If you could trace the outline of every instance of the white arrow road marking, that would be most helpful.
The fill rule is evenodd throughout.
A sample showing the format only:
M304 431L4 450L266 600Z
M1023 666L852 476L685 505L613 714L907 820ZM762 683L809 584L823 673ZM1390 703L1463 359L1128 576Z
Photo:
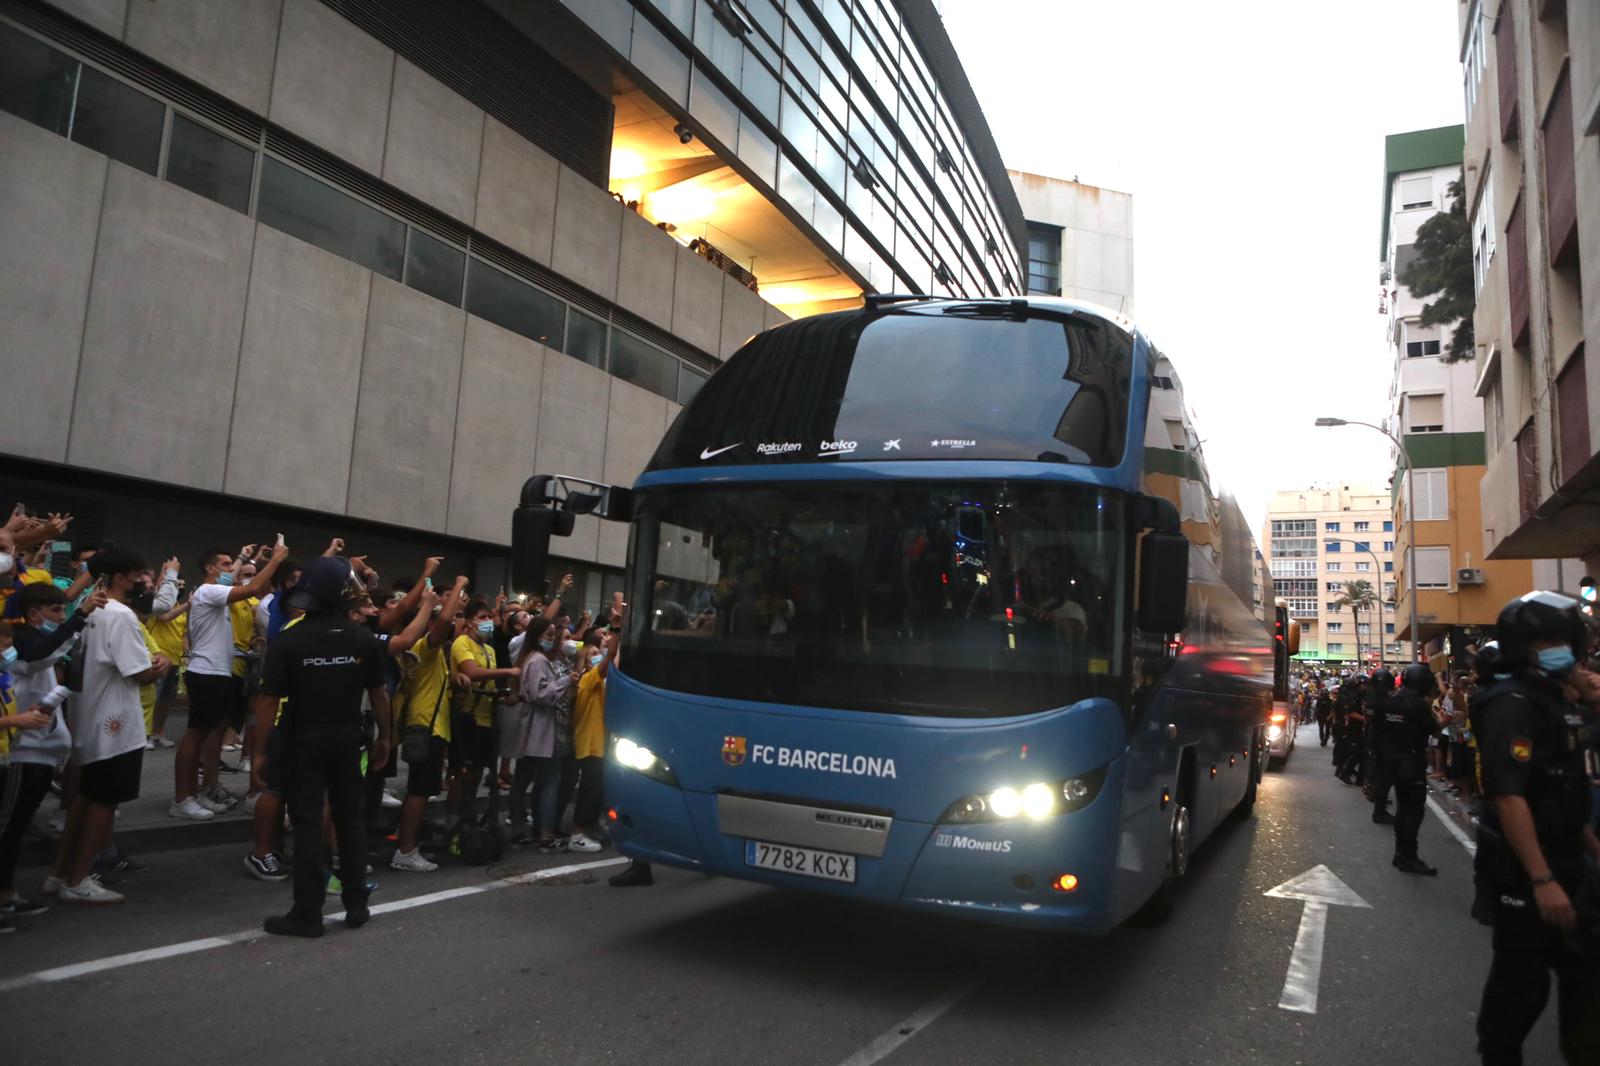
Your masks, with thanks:
M1370 909L1370 905L1324 865L1319 865L1263 893L1269 897L1302 900L1305 904L1279 1003L1280 1009L1316 1014L1323 953L1328 905L1339 905Z

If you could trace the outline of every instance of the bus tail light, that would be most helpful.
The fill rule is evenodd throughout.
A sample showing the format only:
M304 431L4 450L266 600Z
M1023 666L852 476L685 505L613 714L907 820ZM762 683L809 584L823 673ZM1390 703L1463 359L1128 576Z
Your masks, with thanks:
M1079 884L1079 880L1074 874L1064 873L1051 882L1051 888L1056 891L1066 893L1074 892Z
M1280 711L1273 711L1269 716L1269 723L1277 725L1281 725L1287 721L1288 716L1286 712Z

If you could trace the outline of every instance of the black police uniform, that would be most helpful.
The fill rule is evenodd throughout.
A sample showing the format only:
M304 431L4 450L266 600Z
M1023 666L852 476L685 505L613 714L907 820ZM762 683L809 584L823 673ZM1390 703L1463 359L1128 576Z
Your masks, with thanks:
M1427 740L1438 728L1426 698L1415 689L1408 686L1395 690L1383 703L1380 741L1384 754L1387 775L1393 786L1396 799L1394 865L1407 872L1432 874L1436 871L1418 858L1418 835L1424 815L1426 799L1426 760Z
M1493 956L1478 1019L1479 1050L1485 1065L1520 1064L1522 1043L1546 1005L1551 970L1557 976L1560 1043L1567 1063L1600 1064L1600 957L1579 953L1557 928L1542 920L1528 875L1503 835L1493 800L1501 796L1523 796L1530 809L1539 846L1553 876L1576 904L1586 875L1584 833L1590 818L1590 787L1584 754L1594 734L1591 717L1566 701L1556 683L1530 672L1497 685L1486 694L1478 721L1483 786L1490 801L1480 824L1484 858L1483 873L1495 898Z
M385 654L382 645L367 628L350 621L343 607L313 615L284 630L267 646L261 692L287 699L280 726L286 744L284 793L295 835L294 908L289 919L320 927L326 892L322 833L324 796L330 808L339 846L346 908L364 908L367 855L363 813L362 753L364 744L363 693L385 688Z

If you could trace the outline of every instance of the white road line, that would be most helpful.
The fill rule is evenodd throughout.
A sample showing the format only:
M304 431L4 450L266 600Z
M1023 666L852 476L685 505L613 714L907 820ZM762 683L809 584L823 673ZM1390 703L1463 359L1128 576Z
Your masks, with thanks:
M1474 841L1447 813L1430 794L1426 800L1427 806L1451 834L1463 847L1469 854L1475 857L1477 848Z
M0 981L0 995L28 987L62 982L76 978L154 961L197 953L265 938L268 934L259 927L221 936L207 937L34 972ZM531 884L568 874L623 864L628 859L619 857L538 870L510 877L434 892L373 905L370 909L374 916L421 907L518 885ZM343 911L325 916L325 922L336 922L343 919Z
M1307 901L1304 906L1279 1003L1280 1008L1291 1011L1316 1014L1328 908L1325 903Z
M842 1062L839 1066L872 1066L884 1059L935 1021L973 991L979 984L977 979L951 988L938 998L921 1008Z

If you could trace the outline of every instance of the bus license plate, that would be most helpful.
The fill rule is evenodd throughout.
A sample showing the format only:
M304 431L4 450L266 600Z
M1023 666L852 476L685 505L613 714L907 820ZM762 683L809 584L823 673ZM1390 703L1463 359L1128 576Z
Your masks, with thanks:
M804 876L848 883L855 883L857 857L852 855L757 841L746 840L746 865Z

